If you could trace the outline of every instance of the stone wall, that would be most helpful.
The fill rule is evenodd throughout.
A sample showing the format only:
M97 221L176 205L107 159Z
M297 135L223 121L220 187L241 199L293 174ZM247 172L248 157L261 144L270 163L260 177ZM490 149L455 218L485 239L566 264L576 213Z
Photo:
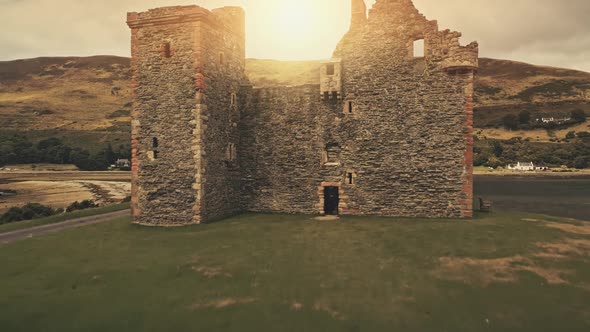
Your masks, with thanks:
M349 194L360 214L375 214L424 217L470 217L472 213L472 105L474 71L477 67L477 43L462 47L458 43L459 33L438 30L437 21L429 21L417 11L410 0L380 0L371 8L367 23L352 29L338 45L333 57L342 59L345 103L352 102L355 107L354 115L345 118L342 125L348 134L344 142L343 158L349 167L358 171L357 185ZM424 38L425 57L413 58L413 42Z
M203 74L206 84L203 103L206 107L201 114L203 123L202 142L204 149L202 171L203 186L202 219L208 221L219 219L240 211L240 172L237 158L243 153L237 148L236 155L235 160L229 160L228 152L230 145L239 146L240 139L238 129L240 118L238 94L242 84L247 81L245 76L244 13L241 8L227 7L212 11L215 15L224 19L230 29L202 29L200 37L201 43L200 55L202 63Z
M306 85L294 87L254 89L248 98L246 108L242 113L242 121L240 125L241 139L241 149L240 165L243 176L242 190L243 208L248 211L298 213L320 213L318 187L325 178L340 182L344 178L339 166L324 167L323 158L326 145L341 140L334 124L338 122L341 115L340 105L334 100L324 101L318 93L320 85Z
M326 76L326 63L321 68L320 98L314 97L319 88L313 85L292 88L254 89L251 102L242 116L241 131L244 210L253 211L301 213L322 213L324 186L340 187L340 214L428 217L470 217L472 213L472 102L474 71L477 65L477 43L462 48L458 42L459 33L438 30L436 21L427 21L408 0L379 0L365 22L358 14L353 16L351 30L342 40L333 56L337 66L332 80ZM340 153L337 162L327 163L324 156L327 144L339 145ZM419 39L425 39L425 57L413 58L413 42ZM338 86L338 98L322 98L327 86ZM353 184L347 182L348 173L354 179ZM342 79L342 87L333 81ZM360 3L352 8L363 8Z

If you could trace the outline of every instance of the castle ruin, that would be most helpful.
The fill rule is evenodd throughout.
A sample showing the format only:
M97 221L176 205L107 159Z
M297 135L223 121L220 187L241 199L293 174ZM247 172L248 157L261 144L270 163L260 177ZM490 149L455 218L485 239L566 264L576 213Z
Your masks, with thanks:
M352 0L352 17L350 29L337 46L332 58L322 64L316 84L260 88L251 86L245 73L245 13L240 7L224 7L210 11L197 6L164 7L140 13L129 13L127 22L132 32L132 60L134 103L132 115L132 211L134 223L155 226L178 226L208 222L246 211L278 213L364 215L440 218L472 218L473 165L473 144L472 131L474 76L478 67L478 43L460 46L458 32L439 31L437 22L428 20L415 8L411 0L377 0L368 15L364 0ZM424 54L416 54L415 44L424 43Z

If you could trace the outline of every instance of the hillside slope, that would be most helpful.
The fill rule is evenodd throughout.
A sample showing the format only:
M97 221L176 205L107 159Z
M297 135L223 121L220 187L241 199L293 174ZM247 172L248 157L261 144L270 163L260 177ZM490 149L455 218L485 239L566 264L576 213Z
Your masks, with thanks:
M96 56L90 57L44 58L0 62L0 120L2 127L0 134L24 132L36 137L59 136L76 144L128 139L131 102L129 59L115 56ZM476 127L497 127L505 114L517 113L524 109L530 110L534 118L537 114L557 115L564 114L575 108L581 108L590 114L590 73L558 68L537 66L513 61L482 58L476 84L477 97L476 104ZM320 61L287 62L281 61L248 59L246 72L255 86L295 85L318 82ZM117 95L111 94L114 87L119 90Z
M131 105L130 72L130 59L111 56L95 56L91 57L43 58L0 62L0 120L2 127L0 134L19 133L27 133L34 138L61 137L75 145L88 145L116 141L127 142L129 135L129 117Z

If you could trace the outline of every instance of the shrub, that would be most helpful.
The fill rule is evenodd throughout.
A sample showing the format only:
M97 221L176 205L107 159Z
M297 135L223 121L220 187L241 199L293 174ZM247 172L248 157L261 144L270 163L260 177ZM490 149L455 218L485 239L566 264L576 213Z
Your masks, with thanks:
M94 201L90 200L85 200L81 202L76 201L66 208L66 212L72 212L78 210L84 210L86 209L98 207L98 206Z
M505 128L510 130L514 130L518 129L519 121L518 117L517 116L512 114L508 114L502 118L502 122Z
M571 119L577 122L585 122L587 118L587 117L584 111L580 109L576 109L576 110L571 111Z
M577 169L581 169L588 168L590 165L589 158L581 157L577 158L576 158L573 163L573 167Z
M519 119L520 124L527 124L529 123L531 118L530 113L529 111L525 110L524 110L520 112L518 116L518 121Z
M57 213L57 211L50 207L46 206L36 203L29 203L22 207L13 207L10 209L0 217L0 224L13 222L25 220L28 220L46 217L53 215Z
M573 139L577 136L576 135L575 131L571 131L567 133L565 138L568 139Z

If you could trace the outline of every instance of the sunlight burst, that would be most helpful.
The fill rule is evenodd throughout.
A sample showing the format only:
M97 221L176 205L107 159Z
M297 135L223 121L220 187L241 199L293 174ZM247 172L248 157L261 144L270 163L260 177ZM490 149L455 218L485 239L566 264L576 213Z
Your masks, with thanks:
M310 36L315 26L317 28L318 23L314 14L313 2L308 0L287 0L285 1L280 1L278 5L277 12L275 16L276 21L273 26L275 30L273 33L276 39L289 40L293 42L298 42L306 40Z

